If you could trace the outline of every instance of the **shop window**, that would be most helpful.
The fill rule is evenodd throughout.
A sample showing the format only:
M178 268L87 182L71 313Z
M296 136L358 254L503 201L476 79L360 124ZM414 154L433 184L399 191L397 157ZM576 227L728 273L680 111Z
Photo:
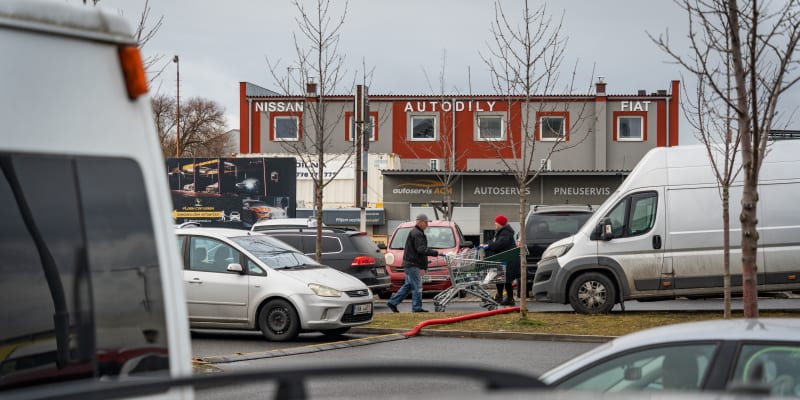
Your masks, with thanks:
M273 141L295 141L299 140L299 119L297 116L289 115L284 116L274 116L272 125L273 131Z
M477 140L484 141L500 141L505 139L504 119L502 115L479 115L477 119Z
M437 120L436 116L428 115L414 115L410 117L410 133L409 131L410 140L417 141L434 141L438 139L437 124Z
M569 139L568 131L569 121L569 116L567 112L539 112L537 115L538 122L537 133L538 140L543 141L557 141L561 140L566 141Z

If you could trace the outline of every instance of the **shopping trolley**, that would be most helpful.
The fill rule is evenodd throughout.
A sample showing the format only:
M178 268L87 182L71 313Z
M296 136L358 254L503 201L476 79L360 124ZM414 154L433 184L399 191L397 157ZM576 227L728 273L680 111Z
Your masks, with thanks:
M448 303L455 297L463 293L472 295L481 299L481 306L490 310L494 310L500 305L485 288L490 284L502 283L505 275L505 262L479 260L479 253L477 249L465 249L461 253L443 256L451 282L451 287L441 292L434 297L434 311L439 312L445 311Z

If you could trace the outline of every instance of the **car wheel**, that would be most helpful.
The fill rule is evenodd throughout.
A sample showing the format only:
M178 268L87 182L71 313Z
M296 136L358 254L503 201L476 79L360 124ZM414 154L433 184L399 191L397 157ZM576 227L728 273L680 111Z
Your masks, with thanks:
M340 336L346 333L350 330L350 327L343 327L339 328L322 330L320 332L327 336Z
M382 290L378 292L378 296L380 299L387 300L391 298L392 292L389 290Z
M610 312L615 304L616 294L616 289L610 279L606 276L600 273L594 272L579 275L572 283L569 289L569 303L576 312L584 314L602 314Z
M259 326L264 337L271 341L286 341L294 339L298 336L300 328L300 323L299 318L295 309L288 301L280 299L276 299L270 301L263 306L259 314Z

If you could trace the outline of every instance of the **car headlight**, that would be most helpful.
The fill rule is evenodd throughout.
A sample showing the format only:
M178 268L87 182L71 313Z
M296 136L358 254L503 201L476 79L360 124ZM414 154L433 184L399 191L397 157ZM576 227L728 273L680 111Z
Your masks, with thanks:
M323 297L341 297L342 294L341 291L322 285L314 283L311 283L307 286L317 295Z
M561 245L548 247L543 254L541 258L543 260L548 258L559 257L563 256L565 254L573 247L573 243L568 243Z

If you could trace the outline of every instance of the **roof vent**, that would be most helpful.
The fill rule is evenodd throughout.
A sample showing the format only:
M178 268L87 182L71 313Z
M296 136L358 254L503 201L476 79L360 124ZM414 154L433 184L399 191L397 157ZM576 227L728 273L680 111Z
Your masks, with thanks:
M646 94L646 90L638 90L638 95L641 96L645 96Z

